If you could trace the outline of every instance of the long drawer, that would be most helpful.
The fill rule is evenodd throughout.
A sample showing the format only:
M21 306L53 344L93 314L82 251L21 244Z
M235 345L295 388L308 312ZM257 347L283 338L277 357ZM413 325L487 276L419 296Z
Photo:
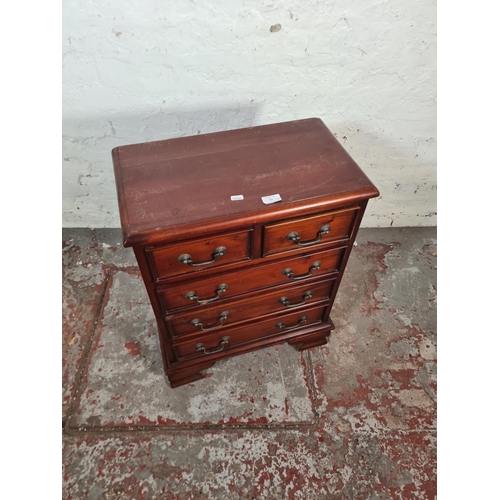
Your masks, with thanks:
M209 334L217 330L223 330L237 323L254 319L272 313L280 311L285 312L298 308L303 308L329 302L334 279L330 279L319 282L309 283L298 286L294 285L251 298L252 299L243 298L236 300L227 301L223 304L190 309L186 312L167 317L174 337L192 334Z
M279 284L290 283L297 284L302 280L312 276L317 277L338 271L341 262L346 248L342 248L330 249L308 255L257 266L244 268L237 271L222 273L177 284L158 286L157 292L165 312L171 312L181 308L219 301L223 298L235 297L239 295Z
M266 337L270 337L284 333L288 331L298 333L301 328L317 323L321 323L326 307L324 306L291 313L259 322L252 323L232 328L229 332L225 333L222 331L201 338L196 338L189 341L185 339L176 339L173 343L174 348L179 360L196 357L210 358L210 355L225 351L230 351L232 347L260 339L264 340Z

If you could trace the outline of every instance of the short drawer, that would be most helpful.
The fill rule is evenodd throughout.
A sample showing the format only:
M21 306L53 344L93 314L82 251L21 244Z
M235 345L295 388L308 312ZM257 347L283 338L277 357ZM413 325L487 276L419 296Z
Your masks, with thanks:
M330 249L305 256L297 257L268 264L247 267L240 270L208 276L202 279L195 279L178 284L162 285L157 288L157 293L165 311L169 312L182 308L214 303L246 293L280 284L291 283L296 284L307 278L321 276L338 271L344 255L345 247L334 249Z
M231 327L235 324L250 320L278 311L285 312L295 309L308 307L329 301L334 280L330 280L300 285L292 285L263 295L259 295L252 298L242 298L238 300L227 301L223 304L193 309L189 309L187 313L180 313L167 318L174 336L194 334L210 334L216 330L223 330Z
M230 351L232 347L258 340L290 332L299 333L300 329L322 321L322 318L326 308L320 307L296 312L255 323L246 324L241 326L230 329L225 332L221 331L211 335L198 338L188 341L182 338L175 341L173 345L179 359L198 357L205 357L209 358L211 354L216 354L225 351Z
M350 236L359 207L353 207L348 209L335 211L269 224L264 227L263 255L265 256L287 251L304 251L304 249L311 249L322 244L336 241L347 240Z
M247 230L223 235L194 240L146 249L153 273L157 279L188 273L248 259L250 258L250 237L251 231Z

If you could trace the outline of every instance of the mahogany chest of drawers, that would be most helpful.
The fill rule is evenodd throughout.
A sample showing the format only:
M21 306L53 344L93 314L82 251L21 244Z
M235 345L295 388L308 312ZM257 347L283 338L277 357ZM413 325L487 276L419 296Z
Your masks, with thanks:
M173 388L204 377L202 372L218 360L286 341L301 350L325 344L334 326L329 316L356 234L369 199L380 194L319 118L308 119L216 133L117 147L112 153L125 247L133 247L156 318L165 372Z

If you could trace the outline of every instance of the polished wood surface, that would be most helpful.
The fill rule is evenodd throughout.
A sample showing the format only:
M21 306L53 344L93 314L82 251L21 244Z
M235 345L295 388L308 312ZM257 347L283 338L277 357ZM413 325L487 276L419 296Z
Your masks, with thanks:
M205 354L201 351L197 350L196 347L200 342L207 351L220 349L224 337L228 338L228 343L223 347L226 354L231 352L232 348L241 344L253 341L257 339L261 341L274 335L279 335L285 332L290 333L294 331L298 331L305 326L310 326L315 323L320 323L325 308L316 308L299 311L291 312L278 318L276 317L253 323L240 326L233 327L230 331L213 333L190 341L185 341L185 339L175 339L173 345L180 359L191 357L209 358L212 354Z
M249 259L250 253L250 231L245 231L185 242L172 245L148 248L147 253L150 257L154 274L158 278L193 272L199 272L208 268L220 267L228 263ZM178 259L183 255L190 255L193 264L185 264ZM224 248L224 254L214 257L214 254L218 248Z
M195 281L183 282L179 284L162 286L158 288L158 293L166 311L193 305L197 302L185 297L190 292L195 292L200 299L212 298L217 296L217 289L222 285L226 284L226 291L219 294L218 302L243 294L249 293L256 290L260 291L269 287L281 284L299 284L310 277L317 278L338 271L345 249L346 248L331 249L289 259L283 260L266 265L252 266L228 273L220 273L205 277L201 280L195 278ZM292 271L292 276L283 272L288 269ZM311 270L312 266L317 262L321 263Z
M219 360L286 341L301 350L325 344L334 326L329 315L368 200L380 193L318 118L114 148L112 153L125 246L133 246L157 322L165 371L173 388L203 378L202 372ZM281 201L266 206L260 197L279 193ZM243 200L231 202L231 195L243 195Z
M379 195L378 191L319 118L309 119L175 139L116 147L113 152L121 219L126 245L152 242L170 238L177 233L174 228L184 229L211 221L220 224L238 221L242 215L260 216L261 220L280 213L285 216L288 210L300 209L305 200L327 206L346 197L365 199ZM282 201L273 205L264 205L261 197L279 193ZM243 201L231 201L232 195L244 195Z
M310 249L315 249L331 242L348 239L355 219L357 208L324 213L318 215L296 218L282 222L266 225L264 229L264 239L263 252L264 256L280 252L292 252L296 253L303 252L306 247ZM328 225L328 233L322 234L320 230ZM288 237L293 234L299 238L297 242Z
M278 312L282 314L289 311L302 309L322 303L328 303L334 280L329 280L325 282L315 282L299 285L291 284L285 289L281 288L265 294L260 294L251 298L245 297L238 300L227 301L214 305L208 305L192 308L185 312L167 317L175 337L191 334L201 337L201 333L206 334L209 327L208 332L216 330L222 332L236 324L247 321L254 323L255 318ZM202 323L203 330L194 323L195 319ZM226 317L221 323L219 319L224 312Z

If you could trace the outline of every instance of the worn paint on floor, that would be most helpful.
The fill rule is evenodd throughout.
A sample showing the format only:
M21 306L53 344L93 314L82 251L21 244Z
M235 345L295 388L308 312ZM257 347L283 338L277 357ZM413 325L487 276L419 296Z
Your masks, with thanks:
M343 431L358 430L373 432L386 430L435 429L436 425L436 271L435 238L421 238L416 242L403 240L391 242L379 236L376 240L365 237L366 232L362 231L357 239L359 244L347 268L332 314L336 324L334 340L320 350L311 351L317 382L330 416L334 416L338 429Z
M63 415L67 415L63 436L63 498L130 499L203 499L262 498L349 499L436 498L436 241L434 228L360 230L357 247L353 251L331 315L336 327L328 345L301 353L284 344L217 363L202 381L172 391L163 376L153 316L131 251L122 248L117 230L65 230L63 249L63 327L65 378L63 382Z
M78 369L82 364L86 350L89 346L90 337L93 331L105 282L105 273L95 244L88 230L86 233L74 232L63 240L62 291L62 309L63 319L62 342L62 373L63 377L62 410L63 422L68 413L72 395L75 391L75 386Z
M433 465L436 454L435 434L419 432L408 433L396 432L371 437L361 432L354 436L331 433L321 427L315 431L249 431L173 433L169 435L137 436L131 439L119 437L83 438L65 443L64 456L64 485L66 498L174 499L315 499L372 499L415 498L425 500L435 498L435 473Z
M261 424L310 422L314 417L311 397L309 393L305 362L300 353L288 344L221 361L208 371L207 378L178 390L170 388L164 375L154 317L141 277L118 271L112 277L95 337L83 390L72 426L112 426L216 424Z

